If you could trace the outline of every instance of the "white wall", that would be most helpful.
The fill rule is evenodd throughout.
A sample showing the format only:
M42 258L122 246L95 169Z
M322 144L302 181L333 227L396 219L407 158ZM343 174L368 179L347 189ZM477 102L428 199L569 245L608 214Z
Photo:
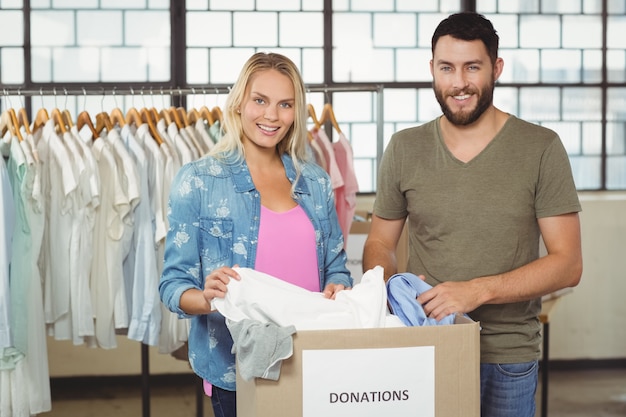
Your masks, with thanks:
M626 317L626 193L601 193L580 193L582 207L581 220L583 255L583 276L580 284L558 302L550 316L550 358L567 360L586 359L607 359L626 358L626 327L623 322Z
M607 359L626 359L626 327L623 322L626 317L626 193L580 193L583 210L581 214L584 266L582 282L573 291L561 298L550 315L550 360ZM118 348L110 350L91 349L48 338L48 347L51 376L104 375L131 375L140 374L140 344L118 335ZM191 372L187 363L173 358L166 354L159 354L155 348L150 348L150 374ZM358 208L366 211L371 208L372 198L360 198Z

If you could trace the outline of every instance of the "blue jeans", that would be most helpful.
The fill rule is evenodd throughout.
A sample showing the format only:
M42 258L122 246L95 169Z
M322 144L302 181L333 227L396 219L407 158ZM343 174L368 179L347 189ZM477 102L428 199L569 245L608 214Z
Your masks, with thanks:
M481 417L534 417L536 408L535 400L538 378L538 361L509 364L501 364L481 363L480 368L481 396Z
M212 406L214 413L215 417L237 417L236 406L236 391L230 391L226 390L213 386L212 389L212 397L211 395Z

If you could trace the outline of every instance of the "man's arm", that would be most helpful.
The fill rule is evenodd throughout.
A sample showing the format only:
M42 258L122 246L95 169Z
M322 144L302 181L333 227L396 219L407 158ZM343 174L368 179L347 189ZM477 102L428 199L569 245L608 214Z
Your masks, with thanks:
M426 314L439 320L451 313L467 313L484 304L498 304L518 302L540 297L563 288L576 286L580 280L582 272L582 258L580 225L578 213L567 214L539 219L538 222L547 251L546 255L528 264L508 272L496 275L476 278L465 282L447 282L439 284L432 289L421 294L418 298L418 302L423 305Z
M384 270L384 277L385 281L391 276L397 272L397 267L396 250L405 222L405 218L390 220L373 215L372 217L370 230L364 245L363 256L363 273L377 266L382 266Z

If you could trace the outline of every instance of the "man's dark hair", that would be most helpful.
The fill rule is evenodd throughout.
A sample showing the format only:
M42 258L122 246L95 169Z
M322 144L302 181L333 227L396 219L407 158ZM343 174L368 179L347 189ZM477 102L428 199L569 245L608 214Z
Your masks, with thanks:
M432 52L434 56L435 47L440 37L449 35L457 39L466 41L481 40L485 46L490 57L492 64L496 61L498 55L499 37L491 22L482 15L474 12L463 12L461 13L453 14L439 23L432 37Z

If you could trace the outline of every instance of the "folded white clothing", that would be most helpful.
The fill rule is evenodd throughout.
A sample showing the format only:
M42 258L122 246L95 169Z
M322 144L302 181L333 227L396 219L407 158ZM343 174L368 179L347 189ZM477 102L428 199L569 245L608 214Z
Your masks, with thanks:
M312 292L291 284L269 275L249 268L236 268L242 280L231 279L227 286L228 290L224 298L213 299L213 307L231 321L240 321L246 319L272 323L285 327L292 325L298 330L316 330L391 327L400 327L404 325L395 317L388 313L387 298L382 267L378 266L364 273L361 281L350 290L338 292L334 300L325 298L321 292Z

